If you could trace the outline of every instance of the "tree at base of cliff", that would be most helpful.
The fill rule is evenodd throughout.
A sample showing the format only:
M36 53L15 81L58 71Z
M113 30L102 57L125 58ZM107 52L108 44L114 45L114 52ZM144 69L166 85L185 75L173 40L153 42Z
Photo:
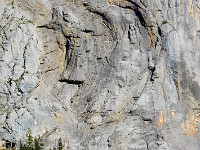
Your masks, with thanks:
M58 148L59 150L63 150L64 147L62 141L61 136L60 139L58 141Z
M44 146L43 142L42 144L42 139L40 137L38 138L35 137L34 142L35 146L34 144L35 148L34 150L43 150L42 146Z
M28 142L28 149L26 150L34 150L33 146L34 148L33 142L33 138L31 129L29 128L27 132L27 136L26 134Z
M19 150L43 150L42 146L45 144L42 143L42 139L40 137L38 138L34 137L36 138L33 138L31 129L29 128L26 135L27 141L26 145L25 143L24 145L20 139L20 145Z

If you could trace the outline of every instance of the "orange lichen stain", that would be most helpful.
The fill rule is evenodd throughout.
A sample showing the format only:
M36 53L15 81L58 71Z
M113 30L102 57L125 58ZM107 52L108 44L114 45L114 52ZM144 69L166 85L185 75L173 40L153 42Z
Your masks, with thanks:
M62 122L61 117L61 113L57 113L55 116L56 121L57 119L58 124L61 124L61 120Z
M110 5L114 4L113 3L113 0L107 0L107 4Z
M155 34L152 34L151 39L151 43L154 43L156 38Z
M39 85L40 88L42 85L42 78L40 78Z
M162 111L158 111L158 115L156 112L155 116L156 114L156 119L154 127L158 128L159 126L161 130L162 129L163 129L164 126L165 128L164 123L168 121L173 117L175 116L175 113L173 112L169 113L171 112ZM144 123L148 125L149 123L150 122L146 122Z
M188 136L192 136L196 137L196 133L198 130L197 131L196 121L194 116L190 114L187 114L186 120L182 121L181 126L181 127L183 134L187 135Z
M115 0L117 1L117 5L119 5L121 0Z
M158 111L159 115L158 113L158 117L155 113L156 117L157 122L156 120L155 123L154 127L158 128L159 126L161 130L163 128L164 118L163 111Z
M114 5L119 5L121 0L107 0L107 4L109 5L113 5L116 4Z
M189 12L190 16L192 16L194 12L192 2L191 0L189 3Z
M43 63L43 53L41 53L39 60L40 60L40 64Z
M85 37L88 38L88 33L85 33Z
M119 144L122 146L124 146L127 142L124 141Z
M117 0L117 5L119 5L120 4L120 0Z
M198 17L196 13L195 16L195 21L198 22Z
M175 115L175 113L173 112L171 112L171 116L174 117Z
M162 125L164 121L163 117L163 113L164 112L160 111L159 122L158 120L159 125Z
M155 114L155 117L156 119L153 126L154 128L158 128L162 129L167 127L167 124L165 125L166 122L172 119L172 117L175 117L175 113L173 111L159 110L161 111L157 111ZM148 125L153 123L151 122L145 121L144 123Z
M148 31L148 36L149 34L148 39L148 47L152 47L150 46L155 42L156 38L156 35L154 34L149 30Z

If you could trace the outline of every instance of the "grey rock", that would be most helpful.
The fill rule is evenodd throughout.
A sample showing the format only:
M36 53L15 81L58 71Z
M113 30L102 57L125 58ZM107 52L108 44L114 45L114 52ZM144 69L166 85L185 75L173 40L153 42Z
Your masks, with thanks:
M7 140L11 142L24 138L29 127L33 132L34 136L41 135L45 140L45 149L52 148L52 142L62 137L65 141L65 146L72 150L146 150L184 150L199 149L199 126L200 120L199 116L200 78L200 40L199 1L178 1L160 0L156 1L134 0L66 0L55 1L51 0L7 0L0 0L0 135L0 146Z

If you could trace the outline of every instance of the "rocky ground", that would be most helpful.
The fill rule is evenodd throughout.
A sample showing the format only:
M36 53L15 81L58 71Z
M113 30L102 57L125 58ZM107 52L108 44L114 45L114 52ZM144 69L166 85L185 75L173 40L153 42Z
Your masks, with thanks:
M70 0L0 0L0 135L1 144L6 141L14 142L24 138L29 127L35 136L39 135L46 140L45 146L47 150L53 141L62 137L65 141L65 146L72 150L200 150L200 136L198 128L200 121L200 12L200 2L191 0Z

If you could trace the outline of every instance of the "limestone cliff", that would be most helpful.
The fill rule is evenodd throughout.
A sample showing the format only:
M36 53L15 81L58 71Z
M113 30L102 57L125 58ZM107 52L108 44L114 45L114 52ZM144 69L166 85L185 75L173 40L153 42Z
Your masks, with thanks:
M52 142L60 137L64 139L67 147L72 150L195 150L200 149L200 136L198 128L200 121L200 2L192 0L61 0L0 0L0 135L0 141L14 142L24 138L28 127L32 130L35 136L40 135L47 140L45 146L48 150Z

